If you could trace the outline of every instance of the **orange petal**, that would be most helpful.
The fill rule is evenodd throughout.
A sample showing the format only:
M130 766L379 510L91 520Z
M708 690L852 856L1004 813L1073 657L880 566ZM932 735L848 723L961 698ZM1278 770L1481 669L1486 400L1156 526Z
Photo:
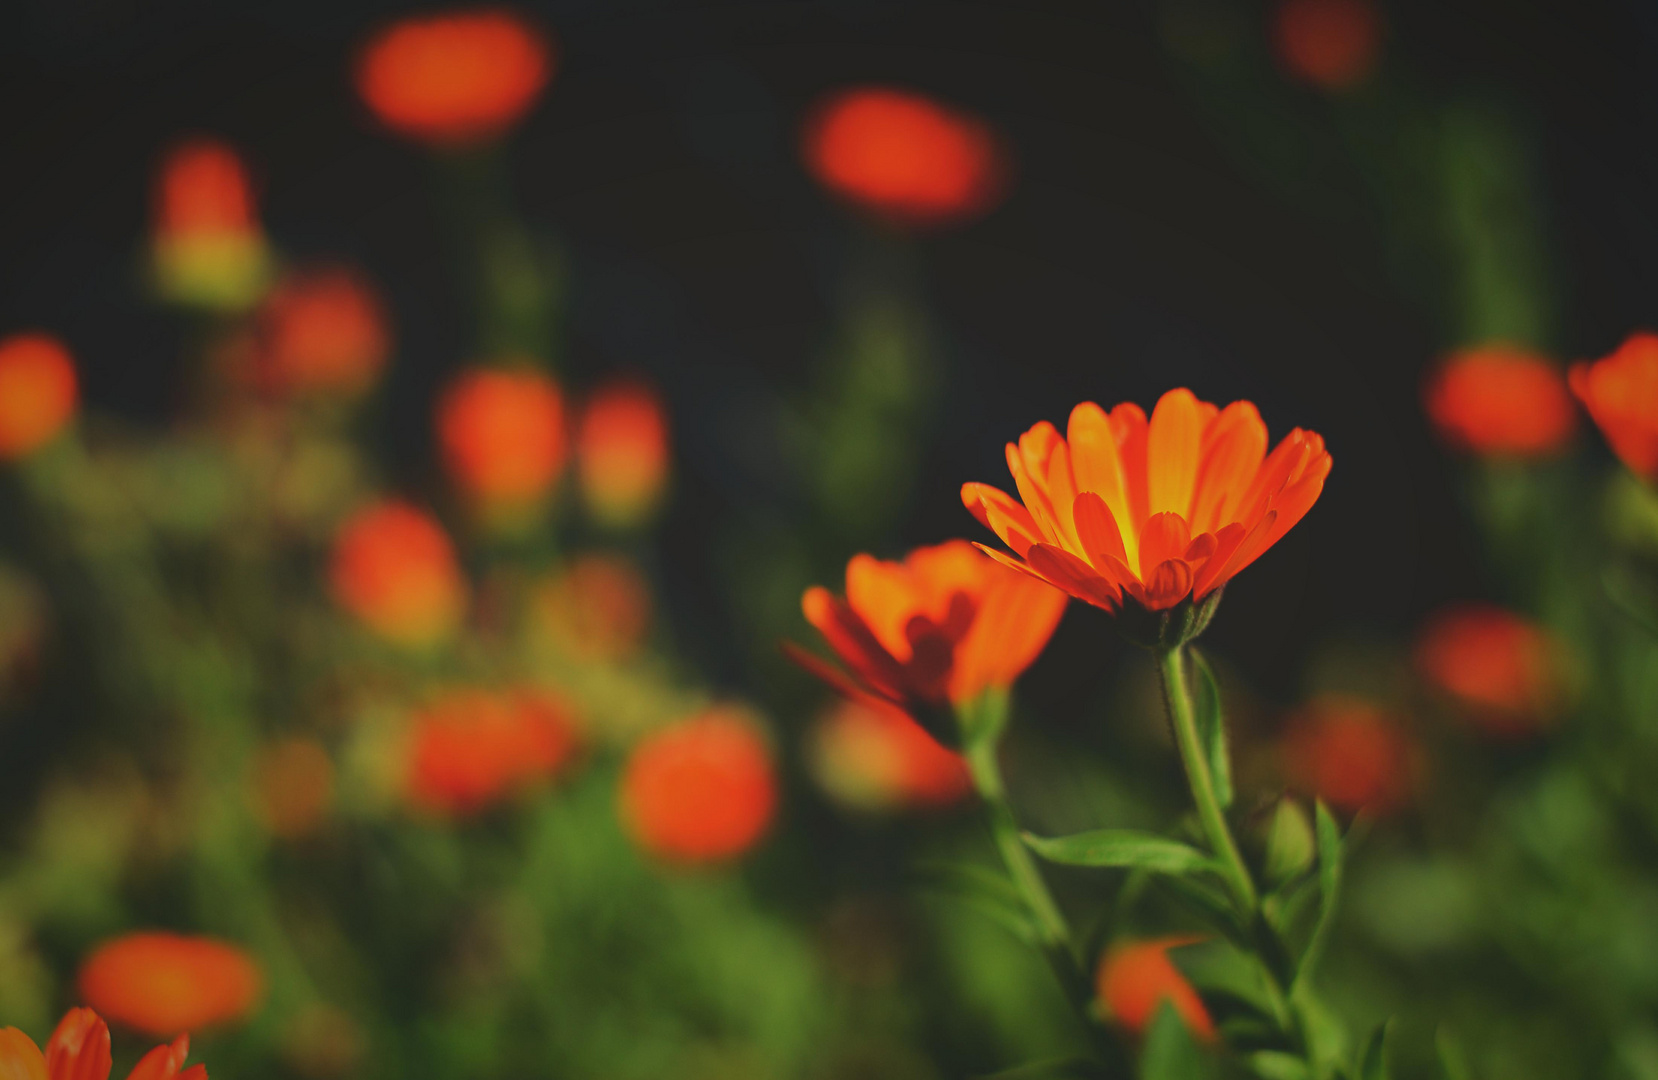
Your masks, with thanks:
M188 1035L181 1035L173 1044L157 1046L142 1058L129 1074L128 1080L174 1080L188 1053Z
M867 554L860 553L849 560L845 577L846 585L845 601L871 631L884 649L900 662L908 659L909 651L905 628L909 620L922 606L922 600L906 566L875 559Z
M1191 591L1193 577L1190 566L1183 559L1166 559L1155 566L1147 578L1143 590L1142 602L1149 610L1165 610L1181 602Z
M1215 548L1197 569L1193 586L1194 599L1201 599L1226 580L1221 576L1232 556L1250 534L1250 528L1242 523L1232 523L1214 534Z
M1101 407L1091 402L1085 402L1073 408L1068 425L1068 437L1073 473L1078 491L1095 493L1103 500L1121 529L1130 520L1131 510L1128 495L1128 485L1109 417Z
M1099 568L1101 557L1109 557L1120 563L1127 559L1123 540L1115 517L1103 498L1094 492L1084 492L1076 497L1073 504L1073 518L1081 547L1090 562Z
M1115 407L1109 415L1124 478L1127 483L1128 513L1117 517L1132 563L1138 563L1137 551L1140 527L1150 514L1148 487L1148 421L1142 409L1132 402L1124 402Z
M1271 544L1271 533L1277 518L1276 511L1269 510L1223 561L1219 556L1213 556L1205 567L1203 593L1224 585L1238 572L1260 555ZM1210 577L1211 568L1214 576Z
M995 529L988 515L989 506L996 506L1011 524L1020 531L1033 537L1039 537L1040 533L1029 513L1024 506L1003 491L983 483L970 482L963 485L962 496L964 505L985 527Z
M1033 570L1072 596L1109 611L1117 610L1121 602L1121 592L1116 585L1079 558L1061 548L1045 544L1032 545L1026 559Z
M972 629L956 651L956 668L950 683L950 699L958 704L970 700L989 687L1009 687L1038 656L1047 643L1062 616L1068 599L1065 593L1027 574L997 571L997 578L987 589Z
M903 697L903 674L899 663L884 649L857 614L837 599L826 589L816 586L807 590L802 599L802 609L806 619L818 630L830 647L857 676L869 683L878 693L895 698Z
M854 701L877 704L883 707L902 704L891 699L856 681L845 672L821 659L793 642L784 641L781 646L784 653L789 659L842 695Z
M1027 468L1025 459L1016 446L1008 444L1006 452L1008 464L1021 500L1035 523L1043 540L1047 542L1058 542L1058 530L1052 505L1047 494L1045 473L1033 475Z
M112 1067L111 1042L107 1025L91 1008L70 1009L61 1020L45 1047L47 1070L53 1080L106 1080Z
M1049 458L1055 446L1063 441L1054 425L1047 421L1041 421L1034 425L1021 436L1019 442L1019 452L1027 469L1033 477L1046 477Z
M1062 440L1053 447L1049 457L1047 476L1047 491L1060 531L1060 539L1063 546L1074 552L1080 552L1082 547L1078 539L1072 513L1077 490L1073 475L1069 449Z
M1174 512L1184 517L1190 514L1200 460L1205 423L1201 404L1189 389L1179 388L1165 393L1157 403L1150 421L1147 448L1149 508L1151 514ZM1141 566L1147 565L1146 556L1142 550Z
M1033 527L1028 531L1019 527L1019 522L1005 514L1001 505L993 503L986 506L987 516L991 528L1003 542L1016 553L1022 556L1032 543L1042 541L1042 534ZM1020 512L1026 522L1031 519L1021 506Z
M0 1028L0 1080L48 1080L48 1073L45 1060L36 1044L25 1033L14 1027Z
M1202 461L1199 468L1190 519L1192 528L1200 532L1213 531L1236 520L1236 514L1266 454L1268 436L1266 427L1253 403L1242 401L1227 406L1206 429Z
M1191 542L1190 530L1186 521L1180 514L1171 511L1154 514L1148 520L1141 534L1140 558L1141 580L1149 585L1152 575L1158 566L1167 560L1181 558Z

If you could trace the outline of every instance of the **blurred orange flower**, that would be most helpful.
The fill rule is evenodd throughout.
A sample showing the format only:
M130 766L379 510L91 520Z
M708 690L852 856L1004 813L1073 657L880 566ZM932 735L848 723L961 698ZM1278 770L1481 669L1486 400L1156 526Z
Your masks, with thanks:
M884 87L861 87L834 92L812 111L803 130L803 154L807 168L817 181L837 194L895 223L906 225L940 225L976 216L991 208L1004 193L1007 169L1005 154L993 131L981 121L914 92Z
M299 837L315 829L327 815L334 792L334 765L326 749L312 738L290 737L272 742L261 749L255 757L253 784L254 809L266 828L275 836L286 839Z
M1596 362L1574 363L1569 374L1571 388L1584 405L1620 459L1632 471L1650 483L1658 483L1658 334L1639 332L1631 335L1614 353Z
M253 1013L263 991L263 975L255 960L236 945L214 939L155 931L131 933L100 945L82 964L77 984L82 998L96 1011L111 1020L151 1035L165 1036L244 1019Z
M1457 700L1479 726L1494 736L1527 734L1552 720L1564 702L1565 688L1562 651L1557 641L1540 626L1500 607L1468 603L1438 612L1426 625L1416 646L1417 667L1434 685Z
M1288 779L1299 788L1345 811L1388 812L1401 806L1411 794L1418 769L1418 751L1398 721L1373 703L1347 696L1331 695L1314 699L1288 720L1281 744L1282 760Z
M576 441L577 469L584 500L594 518L604 525L621 528L639 525L654 512L667 484L670 457L666 415L660 398L651 387L635 382L614 382L593 392L582 411Z
M339 604L387 640L414 647L429 646L450 636L464 615L468 591L449 538L431 514L399 500L383 500L358 509L341 527L334 542L330 568L331 591Z
M629 833L644 850L665 860L690 864L722 861L740 855L754 845L767 829L776 808L777 791L770 751L752 721L734 708L717 707L649 734L634 747L624 768L619 793L619 812Z
M428 810L449 815L473 814L511 795L533 787L554 777L574 754L578 732L571 713L563 702L541 691L504 694L478 690L452 691L421 712L415 720L408 758L407 788L411 802Z
M1548 359L1499 343L1454 353L1429 379L1425 392L1426 412L1444 440L1458 448L1487 456L1509 458L1535 458L1549 455L1562 448L1575 429L1576 416L1564 378Z
M532 608L535 628L549 637L560 649L580 658L603 661L623 661L637 653L649 629L652 612L652 599L649 587L635 564L620 555L588 553L575 557L565 569L537 589Z
M968 483L961 493L967 508L1022 558L983 548L1001 562L1039 578L1107 611L1119 611L1126 596L1152 612L1170 609L1189 597L1197 602L1221 587L1286 534L1317 501L1332 463L1321 436L1297 427L1268 456L1266 428L1252 402L1239 401L1221 410L1183 388L1163 394L1150 419L1133 403L1119 404L1109 412L1089 401L1072 410L1066 439L1045 420L1005 449L1021 502L986 484Z
M1205 1042L1213 1041L1216 1034L1213 1022L1205 1006L1190 983L1169 958L1168 951L1173 948L1194 943L1201 939L1189 937L1168 937L1114 945L1100 963L1096 977L1096 993L1106 1013L1137 1037L1143 1035L1163 1003L1168 1002L1194 1035Z
M52 440L75 414L78 400L78 384L74 364L66 347L56 338L46 333L29 332L12 335L0 341L0 460L19 460Z
M830 794L856 809L883 810L891 808L944 806L959 801L973 786L963 758L942 746L902 710L867 700L840 700L818 723L810 740L810 763L817 779Z
M107 1025L91 1008L69 1009L54 1031L43 1055L32 1039L15 1027L0 1029L0 1075L10 1080L107 1080L112 1066L111 1042ZM206 1067L199 1064L184 1070L183 1063L188 1054L189 1037L181 1034L172 1044L155 1047L136 1064L127 1077L132 1080L207 1080Z
M368 107L383 124L402 135L436 146L451 147L487 141L507 132L529 110L553 74L554 56L550 40L511 11L485 9L409 17L386 26L367 43L359 58L356 73L357 90Z
M1293 77L1329 91L1343 91L1367 80L1377 65L1383 28L1381 14L1372 0L1283 0L1276 10L1272 40L1280 64Z
M1055 589L995 564L964 541L952 541L915 550L902 562L881 561L863 553L853 557L847 568L845 601L819 585L806 590L802 603L804 614L850 671L850 676L796 648L793 657L853 698L879 700L912 711L919 707L969 703L991 688L1008 688L1042 651L1064 612L1066 597Z
M259 355L261 384L276 392L306 394L321 393L354 396L368 389L378 378L391 347L384 310L374 290L357 274L341 267L294 275L282 281L266 299L261 310L262 348Z
M442 394L437 407L437 431L444 465L458 488L484 505L515 507L529 506L552 490L564 467L568 453L563 397L557 384L543 373L527 369L511 370L476 368L459 375Z
M269 257L265 238L256 216L251 186L245 166L234 149L213 139L197 139L176 145L162 160L155 195L154 256L158 285L168 299L213 308L241 309L256 301L268 277Z

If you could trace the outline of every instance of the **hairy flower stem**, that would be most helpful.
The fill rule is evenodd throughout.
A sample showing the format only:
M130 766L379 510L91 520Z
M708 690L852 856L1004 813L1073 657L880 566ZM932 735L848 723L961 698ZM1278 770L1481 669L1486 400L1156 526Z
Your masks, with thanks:
M1158 650L1158 659L1168 713L1202 827L1212 852L1221 862L1221 869L1234 895L1244 926L1252 923L1257 909L1257 892L1229 828L1217 794L1208 756L1198 730L1196 716L1186 676L1186 661L1184 644Z

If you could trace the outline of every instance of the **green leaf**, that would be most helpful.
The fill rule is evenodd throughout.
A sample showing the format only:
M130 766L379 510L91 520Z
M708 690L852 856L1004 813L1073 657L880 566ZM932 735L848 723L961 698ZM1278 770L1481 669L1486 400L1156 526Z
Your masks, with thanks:
M995 922L1027 944L1035 945L1039 938L1024 901L1016 888L1003 876L985 867L962 862L932 862L922 866L926 886L948 900L966 905Z
M1211 1075L1210 1061L1198 1046L1184 1022L1170 1003L1165 999L1159 1007L1147 1031L1140 1061L1140 1080L1201 1080Z
M1473 1075L1459 1041L1455 1037L1447 1028L1441 1027L1436 1031L1435 1046L1440 1080L1472 1080Z
M980 1076L975 1080L1102 1080L1107 1075L1103 1067L1092 1059L1069 1056L1032 1062Z
M1215 869L1216 864L1211 857L1191 846L1153 834L1131 830L1104 829L1058 838L1042 838L1026 833L1023 838L1030 848L1047 861L1072 866L1130 868L1169 874L1182 874Z
M1233 899L1228 893L1195 877L1171 875L1160 877L1157 884L1177 894L1184 900L1207 916L1212 924L1228 937L1246 948L1251 947L1239 924Z
M1304 979L1315 969L1331 927L1339 899L1342 875L1342 842L1339 827L1321 799L1316 805L1315 820L1319 862L1320 902L1317 920L1295 975L1295 984Z
M1207 662L1197 649L1193 648L1189 652L1197 672L1195 702L1195 716L1199 736L1204 746L1216 795L1223 809L1229 807L1234 799L1228 743L1218 685Z
M1275 886L1294 880L1312 866L1316 852L1316 842L1312 825L1298 802L1294 798L1286 797L1279 801L1268 829L1263 872L1268 883Z
M1357 1080L1389 1080L1390 1073L1386 1063L1385 1044L1390 1022L1385 1021L1376 1027L1360 1053L1355 1068Z
M1245 1063L1250 1070L1263 1080L1310 1080L1312 1074L1303 1060L1292 1054L1274 1051L1261 1051L1248 1055L1245 1059Z

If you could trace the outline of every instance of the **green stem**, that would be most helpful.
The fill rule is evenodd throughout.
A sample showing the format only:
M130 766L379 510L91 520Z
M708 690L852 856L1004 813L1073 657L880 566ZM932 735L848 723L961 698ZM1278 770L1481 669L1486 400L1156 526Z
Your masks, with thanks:
M1195 711L1187 682L1184 645L1159 650L1158 659L1169 716L1203 830L1212 851L1221 860L1223 872L1239 905L1241 915L1246 926L1253 920L1257 904L1256 889L1227 824L1214 784L1208 757L1198 732Z

